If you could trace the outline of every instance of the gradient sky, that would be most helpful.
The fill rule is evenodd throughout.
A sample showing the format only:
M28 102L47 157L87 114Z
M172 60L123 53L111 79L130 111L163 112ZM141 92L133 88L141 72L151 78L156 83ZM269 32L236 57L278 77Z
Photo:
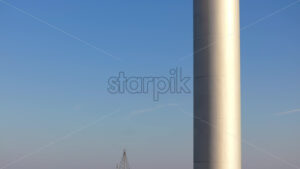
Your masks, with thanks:
M152 95L112 95L107 92L107 81L110 76L115 76L121 71L132 76L168 76L169 68L182 67L184 76L192 76L192 0L145 0L141 1L97 0L82 1L76 0L26 0L7 0L8 4L0 1L0 102L0 168L6 165L8 169L112 169L121 158L123 148L127 149L130 163L133 169L192 169L192 119L189 115L192 111L192 94L162 95L159 102L152 102ZM299 120L300 111L282 114L279 113L300 108L300 56L300 47L300 3L284 8L294 0L241 0L241 27L255 23L241 32L243 139L243 169L293 169L292 165L300 166L299 158L300 150ZM121 58L120 62L115 57Z

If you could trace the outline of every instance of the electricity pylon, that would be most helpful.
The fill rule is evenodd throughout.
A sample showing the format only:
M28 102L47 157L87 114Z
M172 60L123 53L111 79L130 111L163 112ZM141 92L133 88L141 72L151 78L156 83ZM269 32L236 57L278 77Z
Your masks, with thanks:
M127 153L126 155L126 150L124 150L123 153L123 155L121 160L119 164L117 164L116 169L130 169L130 167L128 162Z

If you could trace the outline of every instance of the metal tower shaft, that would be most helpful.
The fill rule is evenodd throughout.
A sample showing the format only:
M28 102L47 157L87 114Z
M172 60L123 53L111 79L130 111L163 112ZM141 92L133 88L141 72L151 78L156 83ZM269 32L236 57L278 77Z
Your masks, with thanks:
M240 36L239 13L239 0L194 0L194 169L241 169L241 150L240 117Z

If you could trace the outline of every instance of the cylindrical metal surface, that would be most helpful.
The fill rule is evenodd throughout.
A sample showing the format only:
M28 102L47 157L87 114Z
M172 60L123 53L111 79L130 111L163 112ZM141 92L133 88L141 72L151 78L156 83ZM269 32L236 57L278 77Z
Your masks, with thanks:
M240 36L239 13L239 0L194 0L194 169L241 169L241 142L240 119Z

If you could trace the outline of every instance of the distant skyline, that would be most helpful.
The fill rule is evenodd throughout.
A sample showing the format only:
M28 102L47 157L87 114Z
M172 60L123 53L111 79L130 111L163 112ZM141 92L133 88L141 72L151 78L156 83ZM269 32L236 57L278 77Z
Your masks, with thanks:
M158 102L154 102L151 95L113 95L107 92L107 79L123 70L129 75L148 76L165 76L171 68L181 67L186 76L192 76L192 1L179 0L175 1L137 0L128 1L92 0L87 2L66 0L62 1L45 0L41 1L0 0L0 19L1 23L0 34L0 78L0 131L1 135L0 148L0 169L35 169L80 169L84 168L97 169L114 169L116 164L120 159L120 153L126 147L132 169L183 169L192 169L192 94L164 94ZM258 0L241 1L241 27L248 27L241 32L242 84L242 129L244 141L243 146L243 168L248 169L279 169L300 168L299 156L300 150L299 142L300 94L299 66L300 22L300 2L293 0L267 0L263 2Z

